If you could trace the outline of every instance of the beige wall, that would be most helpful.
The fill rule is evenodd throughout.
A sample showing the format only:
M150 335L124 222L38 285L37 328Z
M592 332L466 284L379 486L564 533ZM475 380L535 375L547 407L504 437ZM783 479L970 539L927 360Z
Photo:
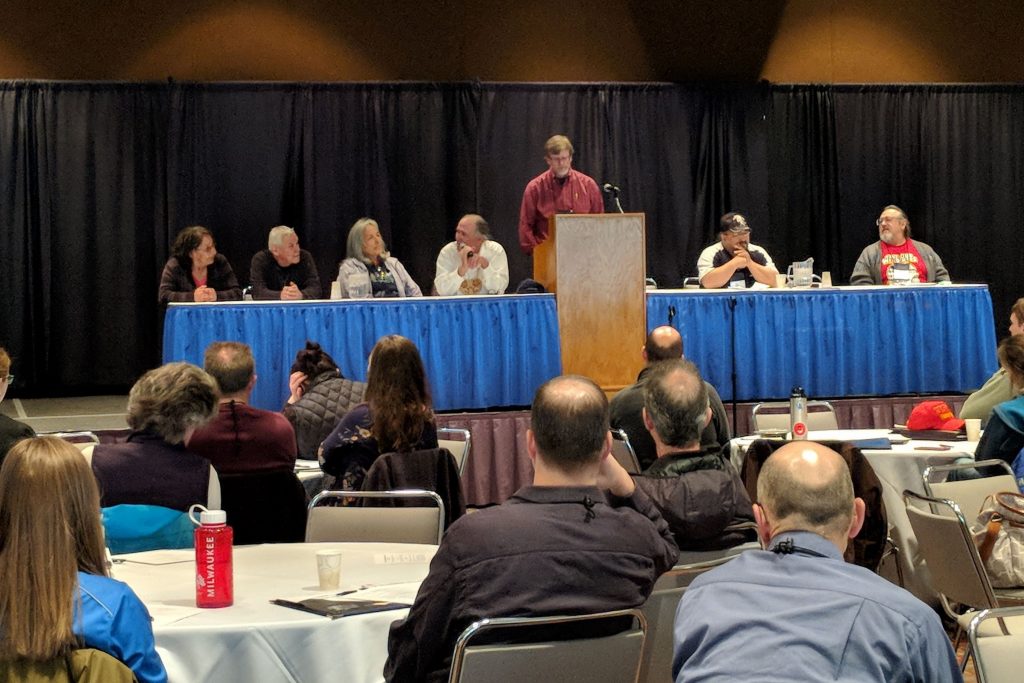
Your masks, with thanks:
M329 0L297 1L180 0L174 3L116 1L108 3L61 0L45 3L10 0L0 6L0 78L133 80L365 80L616 81L674 80L807 82L1024 81L1024 2L988 0L969 2L946 0L572 0L430 0L419 2Z

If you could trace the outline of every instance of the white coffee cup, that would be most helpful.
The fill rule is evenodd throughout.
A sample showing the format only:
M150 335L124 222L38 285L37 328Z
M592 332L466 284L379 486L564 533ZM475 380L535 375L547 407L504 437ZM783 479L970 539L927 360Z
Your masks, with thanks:
M333 549L335 550L320 550L316 552L317 569L319 581L319 588L322 590L338 589L340 585L341 574L342 550Z
M967 439L970 442L976 442L980 440L981 428L981 419L965 419L965 424Z

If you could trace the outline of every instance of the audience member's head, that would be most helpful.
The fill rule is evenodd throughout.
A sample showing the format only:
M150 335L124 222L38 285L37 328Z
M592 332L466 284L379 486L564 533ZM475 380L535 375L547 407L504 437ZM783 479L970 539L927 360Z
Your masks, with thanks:
M1024 334L1024 297L1016 300L1011 308L1010 317L1009 333L1014 336Z
M609 405L604 392L591 380L583 376L567 375L549 380L537 390L532 404L530 434L538 457L546 465L567 474L573 474L599 465L609 443Z
M680 332L673 327L665 325L654 328L647 336L643 352L644 359L649 363L673 359L680 359L683 355L683 341Z
M128 396L127 421L132 430L154 432L170 444L182 443L196 429L210 420L216 411L219 395L215 380L203 370L188 363L177 362L166 364L144 374L133 386Z
M184 228L176 237L172 250L173 255L184 270L187 271L191 269L192 261L192 252L199 248L202 244L204 238L208 236L212 242L214 239L212 233L208 228L196 225Z
M844 551L848 540L858 533L863 522L864 502L855 496L849 469L844 459L836 452L820 444L810 441L793 441L780 448L766 461L760 472L757 484L757 495L759 506L755 506L755 515L762 538L766 543L777 534L788 531L809 531L825 537Z
M297 352L295 361L291 367L290 373L301 372L305 374L309 381L324 373L331 373L340 375L340 370L333 359L318 343L307 340L305 347Z
M107 575L100 515L100 501L94 476L86 460L75 446L55 437L35 437L20 441L12 447L0 468L0 624L0 660L23 658L38 661L53 658L79 645L73 631L73 618L77 595L78 571L103 576Z
M1013 335L1002 340L997 349L997 354L1000 365L1008 374L1012 387L1018 392L1024 390L1024 335Z
M397 335L389 335L379 339L370 354L365 401L369 404L372 418L371 430L381 453L392 451L410 451L419 441L426 423L433 419L432 403L422 358L415 344L407 338Z
M699 447L700 436L710 417L708 390L695 365L687 360L679 358L655 363L644 382L644 406L645 424L657 443L676 448Z
M255 362L251 349L247 344L230 341L212 342L206 349L204 357L204 369L215 379L221 395L225 398L243 393L248 393L251 389L250 383L254 380Z

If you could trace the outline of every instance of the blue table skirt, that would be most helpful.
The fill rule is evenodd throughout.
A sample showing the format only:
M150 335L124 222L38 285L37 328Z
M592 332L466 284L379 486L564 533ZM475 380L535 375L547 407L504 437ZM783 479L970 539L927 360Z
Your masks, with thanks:
M258 379L251 403L258 407L279 411L287 398L289 371L296 353L308 339L318 342L333 357L346 377L365 380L368 354L379 337L389 334L405 335L417 345L423 357L436 409L446 410L529 405L539 384L561 373L557 317L553 295L520 295L510 296L397 299L384 301L256 302L170 305L165 317L163 361L187 361L202 366L204 350L209 343L220 340L241 341L251 345L256 359Z
M796 291L664 291L647 293L648 328L666 323L670 305L676 308L675 324L683 334L686 354L727 401L733 398L732 373L735 359L737 400L784 399L798 383L813 397L961 392L979 387L997 367L991 300L986 286L899 288L850 288ZM414 340L423 355L437 410L449 410L528 405L538 385L561 372L556 307L552 295L513 296L293 303L186 304L167 308L164 337L164 361L184 360L201 365L205 346L215 340L239 340L252 345L259 375L253 399L254 406L277 410L288 396L287 376L296 352L309 339L317 341L335 358L346 377L365 379L367 354L380 336L397 332ZM609 333L614 333L616 321L609 321Z
M693 360L726 401L733 397L732 373L735 359L737 401L788 397L793 385L802 385L810 396L830 397L916 393L964 392L980 387L998 366L991 300L986 285L893 288L858 288L788 291L661 291L647 294L648 328L667 323L670 305L676 309L675 325L683 334L686 356ZM735 355L732 347L735 328Z

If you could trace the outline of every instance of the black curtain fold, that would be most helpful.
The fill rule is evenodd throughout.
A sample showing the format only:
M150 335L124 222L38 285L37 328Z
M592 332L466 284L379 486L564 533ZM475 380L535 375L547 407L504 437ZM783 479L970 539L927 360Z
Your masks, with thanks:
M670 288L694 273L697 253L716 239L718 216L732 209L747 213L757 242L768 249L780 268L809 256L838 283L845 281L861 248L878 238L874 220L884 205L895 202L908 212L915 236L936 248L956 281L988 281L1000 322L1019 292L1014 279L1022 248L1020 183L1024 173L1024 86L687 85L656 83L523 84L465 83L348 83L102 84L0 81L0 225L4 248L0 271L0 343L13 353L20 394L57 395L126 387L159 359L157 279L177 231L193 222L210 226L241 282L247 283L251 254L265 247L268 228L283 223L297 227L302 244L315 255L326 292L343 256L348 228L361 215L376 217L389 246L426 292L431 289L435 256L464 212L481 212L509 254L513 285L532 271L517 239L518 212L524 184L544 170L543 142L554 133L568 134L575 146L574 166L599 181L620 185L624 210L647 213L648 274Z

